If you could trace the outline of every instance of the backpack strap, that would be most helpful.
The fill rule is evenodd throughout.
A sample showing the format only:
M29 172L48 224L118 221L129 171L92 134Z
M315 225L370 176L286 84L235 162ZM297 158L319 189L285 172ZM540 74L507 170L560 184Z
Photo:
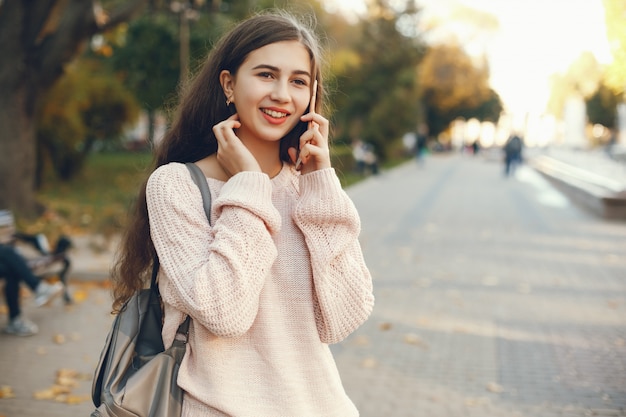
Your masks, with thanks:
M211 222L211 217L210 213L211 209L211 196L207 181L205 176L198 166L194 163L187 161L186 166L190 172L193 182L199 187L202 197L204 210L210 225ZM180 324L177 330L177 336L180 335L184 337L183 342L186 343L188 336L188 332L191 318L188 314L184 322ZM156 266L158 268L158 260L156 260Z
M196 184L199 188L202 196L203 201L203 205L206 216L210 225L211 221L211 196L209 188L205 176L198 166L195 163L189 162L185 164L189 170L191 174L192 179Z

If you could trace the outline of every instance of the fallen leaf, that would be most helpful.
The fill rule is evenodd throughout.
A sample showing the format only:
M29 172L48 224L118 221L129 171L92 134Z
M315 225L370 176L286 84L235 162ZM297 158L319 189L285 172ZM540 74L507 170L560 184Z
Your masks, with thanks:
M419 347L428 348L428 345L417 335L412 333L409 333L405 334L403 339L406 344L414 345Z
M36 353L39 355L46 355L47 353L47 351L45 347L40 346L36 349Z
M52 399L56 402L64 403L67 401L68 395L69 394L61 394L56 396Z
M59 344L64 344L66 341L66 339L64 335L62 334L55 334L53 337L53 339L54 343Z
M487 384L486 389L491 392L495 393L499 393L503 392L503 387L497 383L493 382L491 382Z
M424 317L420 317L417 321L417 324L420 326L426 326L430 324L430 319Z
M54 392L50 389L43 389L45 390L40 390L33 393L33 395L34 399L38 400L53 399L55 396Z
M60 378L86 379L90 380L92 377L92 375L81 373L75 370L66 368L62 368L57 370L57 379Z
M91 401L91 399L90 395L67 395L65 402L72 405L78 404L86 402Z
M72 390L68 387L58 385L54 385L47 389L36 391L33 395L35 399L41 400L45 400L47 399L52 400L57 398L61 395L69 393Z
M89 293L85 290L79 289L81 290L78 290L74 291L73 296L73 301L77 302L78 303L84 302L88 297Z
M378 363L376 359L372 357L367 357L369 358L365 358L361 363L361 367L369 369L374 368L376 367Z
M56 382L58 385L70 388L75 388L79 385L75 378L69 377L57 377Z
M387 331L391 329L392 328L392 324L388 322L383 322L379 324L379 330L383 331Z
M353 339L353 343L358 346L365 346L369 345L369 338L366 336L360 335L362 336L358 336Z
M0 385L0 398L15 398L15 395L11 386L6 385L2 385L1 387Z

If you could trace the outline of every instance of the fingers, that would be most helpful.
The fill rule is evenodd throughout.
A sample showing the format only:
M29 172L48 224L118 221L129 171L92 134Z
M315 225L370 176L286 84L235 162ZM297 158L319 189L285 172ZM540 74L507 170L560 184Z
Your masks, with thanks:
M300 150L302 150L306 144L312 144L319 147L328 147L328 137L322 133L321 128L316 122L312 122L310 128L302 134L299 141L300 143Z
M227 119L213 126L213 131L215 135L219 145L223 145L229 139L236 138L234 130L242 126L238 119L238 114L234 114Z
M316 146L311 143L307 143L300 149L299 160L301 161L302 165L296 168L301 170L302 173L306 173L322 169L331 167L330 160L330 153L328 147L322 147ZM295 154L295 148L294 150L294 156Z
M328 138L329 132L329 121L324 117L317 113L311 112L301 116L301 120L305 122L309 122L309 130L313 128L317 125L319 130L323 137Z
M242 126L236 114L212 127L218 143L217 160L225 171L230 175L234 175L239 172L246 171L252 171L261 172L260 166L254 157L237 136L235 130Z
M300 138L300 152L295 167L303 173L308 173L317 170L331 167L330 158L330 154L327 137L321 134L319 126L315 122L313 128L306 131ZM295 156L295 149L292 148ZM293 154L289 151L290 156Z

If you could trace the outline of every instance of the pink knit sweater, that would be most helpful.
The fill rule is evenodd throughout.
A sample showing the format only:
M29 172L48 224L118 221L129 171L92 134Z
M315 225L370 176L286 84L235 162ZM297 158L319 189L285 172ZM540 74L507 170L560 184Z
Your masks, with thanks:
M147 199L152 239L160 259L160 289L165 307L163 336L166 347L172 343L178 325L188 313L192 318L188 348L179 373L178 383L186 391L183 409L183 417L231 416L238 417L358 417L358 411L345 393L328 345L342 340L361 325L371 313L374 301L371 277L364 261L358 240L360 222L356 209L342 188L332 168L301 175L286 163L278 175L271 180L265 173L241 172L225 182L207 179L213 200L211 226L206 219L199 190L184 164L172 163L157 169L150 177L147 188Z

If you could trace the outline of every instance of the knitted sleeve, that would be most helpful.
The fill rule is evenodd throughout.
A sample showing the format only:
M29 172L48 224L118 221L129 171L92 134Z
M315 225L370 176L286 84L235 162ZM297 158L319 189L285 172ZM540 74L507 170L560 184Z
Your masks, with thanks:
M333 168L313 172L300 177L300 198L294 216L294 220L303 233L310 252L316 298L314 304L317 326L321 341L330 344L341 341L360 326L369 316L373 308L374 300L371 277L365 263L358 239L360 231L360 219L352 202L343 190Z
M222 188L217 198L213 195L211 228L204 213L201 194L184 165L173 163L157 168L149 179L146 192L151 234L160 262L160 287L163 300L181 312L191 315L196 323L201 324L214 334L225 337L234 337L244 334L252 324L258 311L260 293L266 277L277 255L277 250L270 235L280 229L280 216L272 204L270 179L265 174L245 172L233 176Z

